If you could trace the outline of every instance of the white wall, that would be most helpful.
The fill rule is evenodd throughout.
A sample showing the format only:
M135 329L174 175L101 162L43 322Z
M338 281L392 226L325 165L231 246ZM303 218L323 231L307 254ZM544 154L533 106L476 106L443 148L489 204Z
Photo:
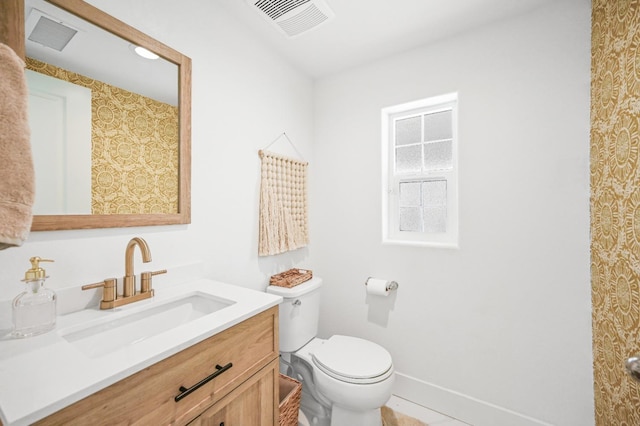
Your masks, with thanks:
M313 83L310 78L294 69L269 50L214 2L160 0L132 1L124 0L90 0L93 4L187 55L193 60L192 141L192 225L176 226L32 233L24 246L0 252L0 301L12 298L22 290L19 281L29 267L28 257L37 256L56 259L56 263L44 265L50 276L49 285L55 289L73 287L124 274L124 253L126 244L131 237L142 236L149 244L153 258L152 269L170 268L195 261L204 261L207 276L251 288L264 289L270 275L305 259L308 250L261 260L257 255L257 241L260 161L257 152L285 130L307 160L311 160L311 144L313 136ZM279 142L271 149L291 155L287 144ZM136 254L136 271L142 271L140 256ZM157 278L170 279L170 275Z
M386 346L392 354L399 376L395 391L401 395L477 425L589 425L594 423L593 408L589 260L589 168L590 1L565 0L522 16L317 81L316 86L316 133L311 202L311 260L316 273L324 278L321 335L343 334L365 337ZM460 206L460 246L458 250L381 245L380 108L455 91L459 92ZM399 281L398 293L383 300L367 299L363 283L369 275Z

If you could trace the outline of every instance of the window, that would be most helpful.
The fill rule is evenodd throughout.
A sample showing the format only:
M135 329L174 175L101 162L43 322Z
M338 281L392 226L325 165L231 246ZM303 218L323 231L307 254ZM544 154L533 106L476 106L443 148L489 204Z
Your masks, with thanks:
M457 158L457 94L449 94L382 109L383 178L383 242L420 245L457 247L458 229Z

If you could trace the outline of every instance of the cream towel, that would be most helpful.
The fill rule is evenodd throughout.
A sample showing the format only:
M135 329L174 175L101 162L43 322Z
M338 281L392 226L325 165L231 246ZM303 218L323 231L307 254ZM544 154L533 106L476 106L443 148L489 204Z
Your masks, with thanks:
M30 142L30 132L28 124L28 92L24 69L25 64L11 48L4 44L0 43L0 93L2 93L0 103L0 250L14 246L20 246L28 236L32 220L32 208L34 200L35 177Z

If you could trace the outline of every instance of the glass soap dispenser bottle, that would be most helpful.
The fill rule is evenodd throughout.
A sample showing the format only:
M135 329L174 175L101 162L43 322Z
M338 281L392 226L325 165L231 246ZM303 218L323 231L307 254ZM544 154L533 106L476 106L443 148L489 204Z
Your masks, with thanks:
M12 305L13 327L12 336L22 338L33 336L47 332L55 327L56 319L56 296L55 292L44 287L44 283L47 278L46 271L38 265L41 262L53 262L53 260L45 259L38 257L32 257L30 260L32 267L26 271L24 279L22 281L26 283L26 290L14 298Z

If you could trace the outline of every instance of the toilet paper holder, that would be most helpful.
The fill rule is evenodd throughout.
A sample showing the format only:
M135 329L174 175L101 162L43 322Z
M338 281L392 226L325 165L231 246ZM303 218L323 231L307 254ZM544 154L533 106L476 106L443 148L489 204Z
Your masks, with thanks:
M398 289L399 285L396 281L387 281L386 288L387 291L396 290ZM373 278L374 277L368 277L366 281L365 282L365 286L367 285L369 280Z

